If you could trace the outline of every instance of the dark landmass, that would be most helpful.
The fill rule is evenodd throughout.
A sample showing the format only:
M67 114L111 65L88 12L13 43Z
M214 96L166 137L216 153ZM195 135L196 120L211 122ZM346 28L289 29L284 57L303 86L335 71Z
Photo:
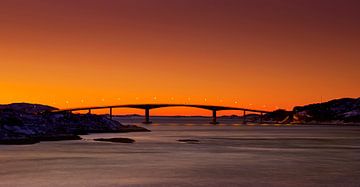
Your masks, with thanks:
M360 98L343 98L341 99L337 99L322 103L319 103L302 106L297 106L291 111L281 110L277 110L273 112L267 114L263 117L267 121L271 121L285 123L291 123L322 124L360 124Z
M122 132L131 132L150 131L144 128L132 125L124 125L108 118L104 115L83 114L61 113L52 113L48 112L57 108L49 106L35 104L21 103L13 103L15 104L4 105L0 105L0 144L30 144L37 143L41 141L75 140L82 139L77 135L82 135L90 133Z
M135 140L128 138L99 138L97 139L93 139L96 141L108 142L121 143L134 143L135 141Z

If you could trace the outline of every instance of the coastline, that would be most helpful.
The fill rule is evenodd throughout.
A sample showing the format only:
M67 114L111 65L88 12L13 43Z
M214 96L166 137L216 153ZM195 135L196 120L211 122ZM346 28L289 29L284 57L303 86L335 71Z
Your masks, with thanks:
M140 132L148 132L149 130L143 127L132 125L124 125L117 121L109 119L104 115L84 114L60 113L50 113L49 111L56 109L49 106L24 103L17 103L19 104L2 105L0 108L0 144L8 145L27 144L32 144L44 141L78 140L82 138L78 135L82 135L92 133L111 133Z
M125 115L115 115L109 118L108 115L82 114L74 114L68 111L58 112L51 112L59 110L57 108L50 106L38 104L20 103L15 103L6 105L0 105L0 144L10 145L13 144L32 144L44 141L79 140L82 138L78 135L83 135L91 133L114 133L137 132L148 132L149 130L143 127L134 125L123 125L122 123L138 124L144 121L145 116L135 114ZM302 107L295 107L293 111L278 110L265 114L264 116L256 114L249 114L245 116L229 115L231 116L220 116L217 118L220 122L219 126L230 124L256 126L281 125L290 126L294 125L309 126L339 126L343 127L350 126L360 126L357 109L359 99L343 99L339 100L330 101L326 103L310 105ZM208 116L189 116L175 115L173 116L150 116L154 123L200 124L208 124L213 119ZM325 110L323 106L330 106L335 109L340 108L336 114L333 110ZM343 107L344 103L348 106L350 101L354 107L350 108Z

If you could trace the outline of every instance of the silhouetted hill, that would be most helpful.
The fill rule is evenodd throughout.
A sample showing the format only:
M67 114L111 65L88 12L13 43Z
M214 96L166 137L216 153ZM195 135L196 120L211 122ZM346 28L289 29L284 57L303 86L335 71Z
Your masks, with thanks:
M36 113L43 112L47 111L56 110L57 108L45 105L38 104L22 103L11 103L13 104L1 105L0 106L0 110L12 110L20 112L29 113Z
M294 121L297 122L360 122L360 98L343 98L341 99L337 99L322 103L320 103L294 107L293 111L294 115Z
M265 120L274 122L283 123L340 123L360 123L360 98L341 98L322 103L311 104L303 106L298 106L294 107L292 111L281 110L277 110L272 112L265 115Z

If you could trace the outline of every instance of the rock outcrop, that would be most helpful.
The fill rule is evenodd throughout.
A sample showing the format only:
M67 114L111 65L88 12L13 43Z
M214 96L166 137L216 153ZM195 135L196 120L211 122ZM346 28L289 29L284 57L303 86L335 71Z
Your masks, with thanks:
M271 112L264 115L264 121L268 122L277 123L291 123L293 120L293 113L292 111L288 111L281 109Z
M134 143L135 141L135 140L128 138L97 138L99 139L94 139L94 141L106 142L121 143Z
M79 135L91 133L120 132L149 131L146 129L141 127L130 125L124 125L116 121L109 119L103 115L83 114L59 113L58 114L48 112L57 108L41 105L22 103L17 103L19 104L0 105L0 144L21 144L36 143L40 141L72 140L80 139Z
M176 141L184 143L195 144L200 143L200 141L195 139L180 139Z
M358 123L360 122L360 98L355 99L351 98L344 98L340 99L333 100L323 103L312 104L304 106L300 106L294 107L293 111L294 115L294 122L331 122Z
M315 123L313 124L322 123L330 124L355 123L360 123L360 98L344 98L340 99L337 99L322 103L319 103L302 106L296 106L292 111L278 110L272 112L265 115L265 120L268 121L284 123Z

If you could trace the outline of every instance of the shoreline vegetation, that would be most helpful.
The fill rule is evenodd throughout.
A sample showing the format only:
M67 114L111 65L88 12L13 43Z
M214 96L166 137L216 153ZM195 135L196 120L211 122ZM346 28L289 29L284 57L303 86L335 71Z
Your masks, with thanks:
M113 133L136 132L148 132L148 129L134 125L124 125L117 121L110 119L105 115L63 113L50 113L49 111L57 109L53 107L39 104L19 103L4 105L0 105L0 144L10 145L13 144L32 144L44 141L77 140L81 139L80 135L85 135L91 133ZM278 110L265 114L262 121L269 124L327 125L348 126L356 126L360 125L360 98L344 98L329 101L327 102L294 107L293 111ZM247 114L246 121L250 123L256 123L260 121L260 116L256 114ZM234 119L242 121L243 116L232 115L219 117L219 119ZM181 116L172 116L176 118L187 118L196 117L207 118L204 116L193 116L189 117ZM117 115L120 117L142 117L139 115Z

